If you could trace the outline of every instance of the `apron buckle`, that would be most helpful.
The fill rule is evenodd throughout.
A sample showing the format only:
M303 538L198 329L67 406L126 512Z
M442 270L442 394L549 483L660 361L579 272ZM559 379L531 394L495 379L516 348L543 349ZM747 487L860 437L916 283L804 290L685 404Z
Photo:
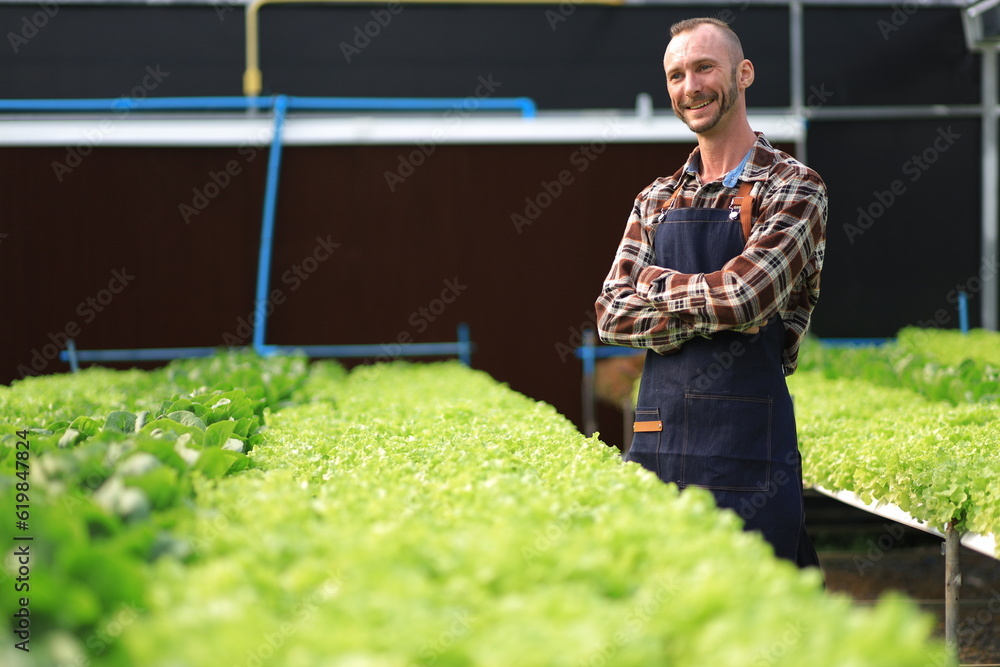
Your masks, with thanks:
M740 215L741 201L737 201L742 198L734 198L734 201L730 204L729 209L729 220L734 221L738 219Z

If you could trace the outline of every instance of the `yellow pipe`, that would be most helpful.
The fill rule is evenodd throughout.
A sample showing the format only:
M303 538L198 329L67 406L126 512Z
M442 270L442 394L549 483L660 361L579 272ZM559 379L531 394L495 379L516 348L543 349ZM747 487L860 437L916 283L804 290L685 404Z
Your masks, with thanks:
M258 16L260 8L266 4L318 2L348 4L371 3L385 4L387 0L253 0L247 5L245 27L246 63L243 78L243 88L245 96L259 96L262 90L262 73L259 66L259 39ZM401 4L559 4L554 0L394 0ZM616 6L624 4L625 0L573 0L573 4L608 5Z

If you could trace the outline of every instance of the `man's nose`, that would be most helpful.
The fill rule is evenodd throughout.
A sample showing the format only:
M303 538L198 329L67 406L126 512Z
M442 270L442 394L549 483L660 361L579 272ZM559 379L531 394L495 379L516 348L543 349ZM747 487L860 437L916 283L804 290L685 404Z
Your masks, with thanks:
M684 85L684 91L685 95L692 98L697 96L702 91L702 84L701 77L695 73L691 73L685 77Z

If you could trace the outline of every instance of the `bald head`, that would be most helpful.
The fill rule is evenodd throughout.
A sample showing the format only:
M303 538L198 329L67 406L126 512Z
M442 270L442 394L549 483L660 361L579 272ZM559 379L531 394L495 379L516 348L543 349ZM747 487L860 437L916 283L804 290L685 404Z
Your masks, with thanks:
M744 59L744 52L739 38L727 23L719 19L707 17L700 17L683 20L672 25L670 31L671 38L700 28L704 26L710 26L723 37L730 59L730 64L733 68Z
M686 20L674 25L671 30L671 39L664 54L664 70L667 81L667 88L675 114L702 138L711 134L724 137L733 127L741 134L746 127L745 90L753 83L754 71L752 63L743 57L742 48L738 38L726 24L718 19L702 18Z

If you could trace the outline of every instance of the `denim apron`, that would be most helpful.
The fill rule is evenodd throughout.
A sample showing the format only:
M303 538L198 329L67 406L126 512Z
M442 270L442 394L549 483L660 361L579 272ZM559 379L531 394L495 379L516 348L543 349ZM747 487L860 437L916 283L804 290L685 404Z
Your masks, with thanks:
M661 480L684 487L696 486L711 490L719 507L734 510L744 521L745 530L759 531L773 547L777 556L796 562L800 567L818 565L816 554L804 530L801 469L792 404L782 369L784 334L781 319L775 315L755 335L723 330L710 338L694 337L675 353L664 355L647 350L635 415L633 441L625 457L656 473ZM750 183L745 183L728 208L672 208L672 197L656 228L653 243L656 265L691 274L714 272L743 251L751 224Z

